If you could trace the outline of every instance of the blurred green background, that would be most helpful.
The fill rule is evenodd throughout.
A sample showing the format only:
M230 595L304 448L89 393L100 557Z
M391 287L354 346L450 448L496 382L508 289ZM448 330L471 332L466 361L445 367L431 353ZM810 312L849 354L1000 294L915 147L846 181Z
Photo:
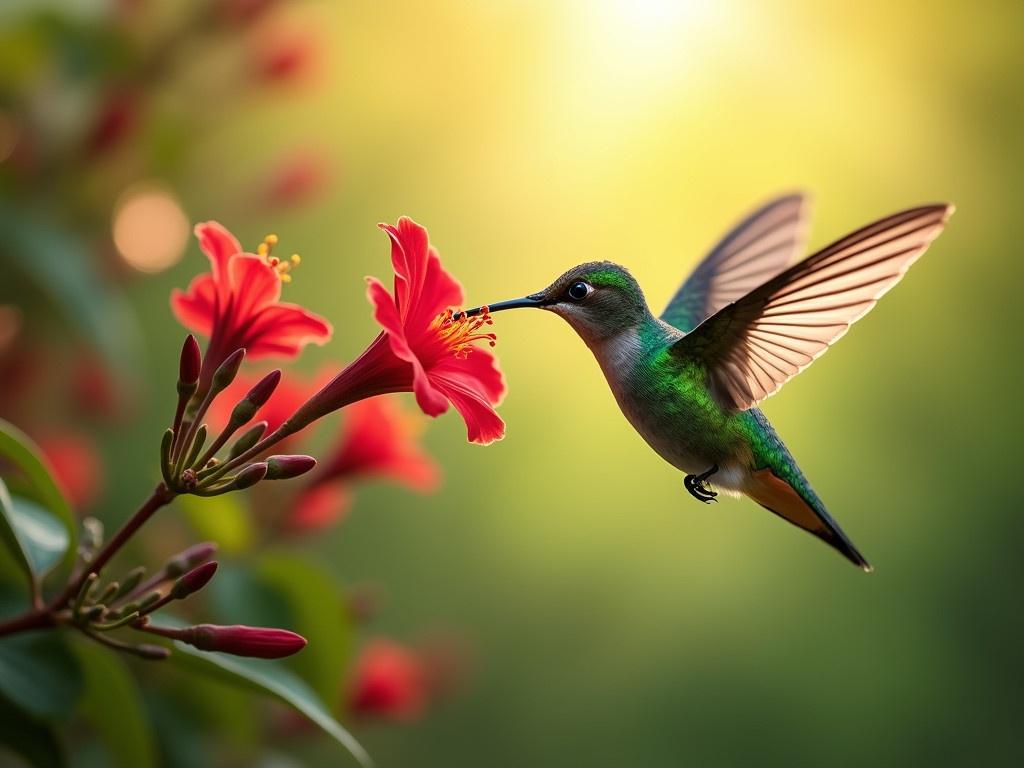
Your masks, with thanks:
M531 293L577 262L608 258L629 266L659 310L691 267L742 213L778 191L806 188L816 199L812 248L903 206L952 200L959 210L930 252L849 336L764 408L835 516L877 569L867 577L820 544L744 500L703 507L684 494L679 474L656 457L621 417L591 355L561 320L541 312L497 316L498 350L511 389L502 409L509 436L488 450L465 444L462 421L450 414L431 425L426 442L446 471L443 491L427 498L382 485L366 489L346 525L313 543L346 580L379 582L388 595L377 628L401 636L435 624L458 627L473 647L475 674L469 689L416 724L355 730L381 766L1011 765L1021 753L1021 493L1012 478L1020 471L1020 256L1024 111L1024 3L755 3L732 0L526 2L382 1L293 4L288 18L314 31L319 67L300 89L247 96L245 111L221 112L208 71L186 72L165 99L189 99L209 112L210 124L190 141L188 159L165 177L190 221L218 218L250 245L272 230L305 260L285 294L333 320L335 340L303 354L300 369L350 359L376 334L361 278L389 275L387 241L374 225L408 214L424 225L473 304ZM167 294L206 266L192 242L176 267L129 283L129 300L144 333L138 419L104 434L108 488L99 512L112 522L150 486L136 456L165 427L182 330L168 319ZM315 201L267 213L246 201L254 178L277 157L313 148L330 181ZM308 764L334 764L337 754L324 748L305 755Z

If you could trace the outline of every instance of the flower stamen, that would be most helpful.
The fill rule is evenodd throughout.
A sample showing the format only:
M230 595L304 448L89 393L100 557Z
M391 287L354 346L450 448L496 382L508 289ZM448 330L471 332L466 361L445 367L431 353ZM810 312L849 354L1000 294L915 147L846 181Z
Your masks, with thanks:
M494 325L487 306L483 306L478 315L470 318L461 312L456 320L455 312L450 309L435 318L431 327L436 333L438 338L451 352L456 357L462 359L466 358L472 350L475 341L485 341L493 348L496 344L496 334L488 332L480 332L481 327Z
M277 234L268 234L257 248L257 254L270 266L276 271L281 282L290 283L292 279L290 272L293 267L297 267L301 261L299 254L292 254L289 259L280 259L272 254L274 248L279 242Z

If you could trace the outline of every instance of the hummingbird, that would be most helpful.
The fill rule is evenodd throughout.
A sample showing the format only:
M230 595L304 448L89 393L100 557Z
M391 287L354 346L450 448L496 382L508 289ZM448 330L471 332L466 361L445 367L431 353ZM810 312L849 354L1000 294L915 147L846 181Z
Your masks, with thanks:
M638 283L625 267L609 261L583 263L568 270L542 291L464 311L466 317L524 307L542 309L564 318L592 351L624 416L656 453L684 474L683 487L700 502L714 502L719 492L747 496L766 509L826 542L866 572L872 567L837 524L758 405L827 350L899 280L939 234L955 208L947 203L911 208L875 221L789 266L803 251L808 218L806 197L798 193L775 198L743 219L700 261L658 318L652 313Z

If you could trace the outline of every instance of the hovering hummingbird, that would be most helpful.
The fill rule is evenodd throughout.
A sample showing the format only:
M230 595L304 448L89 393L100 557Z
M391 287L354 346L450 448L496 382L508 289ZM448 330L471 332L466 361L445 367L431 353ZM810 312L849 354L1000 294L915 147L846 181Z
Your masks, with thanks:
M708 253L682 285L659 318L652 315L639 284L624 267L608 261L585 263L570 269L541 292L465 311L467 316L528 307L544 309L563 317L593 352L625 417L660 457L685 473L684 488L697 499L708 504L718 495L709 482L731 495L743 494L784 519L825 541L867 572L872 567L835 522L764 414L755 407L817 358L893 286L939 234L955 208L941 203L910 209L876 221L786 268L803 249L808 209L803 195L793 194L769 202L739 223Z

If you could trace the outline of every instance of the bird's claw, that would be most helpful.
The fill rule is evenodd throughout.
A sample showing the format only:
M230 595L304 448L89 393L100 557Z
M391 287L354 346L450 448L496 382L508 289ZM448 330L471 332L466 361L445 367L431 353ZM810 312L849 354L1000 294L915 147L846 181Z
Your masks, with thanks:
M686 475L684 478L684 488L696 499L704 503L710 503L716 500L718 493L713 491L707 483L707 479L719 470L717 464L705 472L698 475Z

